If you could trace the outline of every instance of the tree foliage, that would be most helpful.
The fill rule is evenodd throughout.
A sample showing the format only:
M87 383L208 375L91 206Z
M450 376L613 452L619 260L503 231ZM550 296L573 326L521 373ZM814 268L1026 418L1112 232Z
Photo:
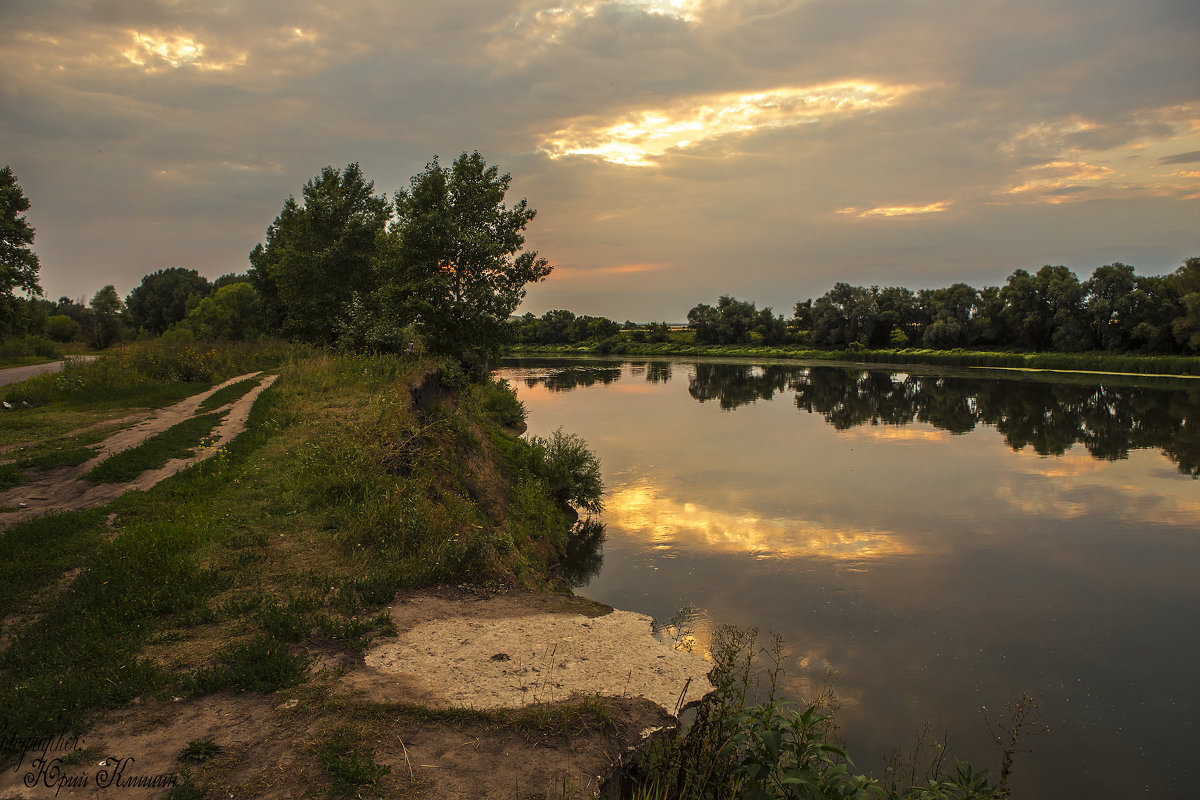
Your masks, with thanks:
M307 182L302 190L303 205L290 196L268 230L266 245L258 244L250 255L250 278L263 303L269 326L277 327L286 335L315 344L334 343L339 320L344 317L355 294L366 294L376 287L377 239L391 215L386 197L373 194L374 183L366 180L357 162L341 170L326 166L318 177Z
M132 326L156 336L162 334L172 325L184 319L192 307L212 293L212 287L208 280L193 269L173 267L160 270L145 276L139 286L132 290L126 300Z
M125 337L126 325L126 310L125 305L112 284L103 287L92 298L85 314L83 328L89 345L98 349L104 349Z
M774 315L771 308L757 309L753 302L741 301L728 295L719 297L716 308L702 303L692 308L688 314L689 327L695 331L696 342L712 344L737 344L751 342L756 335L764 344L776 344L785 341L786 327L782 317Z
M430 349L478 363L497 353L507 334L506 322L525 295L525 285L544 279L553 268L534 251L521 252L525 242L524 230L536 213L523 199L509 208L504 201L511 177L490 166L477 151L460 155L448 169L435 158L407 189L396 193L394 203L396 220L389 230L383 264L384 307L407 307L424 332Z
M30 208L30 202L23 193L10 167L6 165L0 169L0 295L12 295L15 290L21 290L33 295L40 295L42 291L37 278L41 263L31 247L35 236L35 231L22 214Z

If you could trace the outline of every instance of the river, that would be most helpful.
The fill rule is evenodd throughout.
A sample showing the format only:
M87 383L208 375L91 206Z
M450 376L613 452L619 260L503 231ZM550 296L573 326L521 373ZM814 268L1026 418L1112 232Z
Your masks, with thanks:
M706 650L715 626L728 624L781 636L788 651L784 689L795 698L811 697L832 680L840 730L859 770L880 776L892 749L911 749L919 730L946 736L953 755L997 772L1001 754L991 738L1007 724L1006 705L1025 693L1035 698L1049 733L1022 738L1010 782L1017 800L1192 796L1200 782L1200 692L1196 675L1200 668L1200 448L1200 382L913 369L907 372L786 362L587 359L511 359L500 370L528 409L529 434L546 436L559 426L586 439L601 460L606 486L603 549L577 566L579 594L666 621L685 608L697 649Z

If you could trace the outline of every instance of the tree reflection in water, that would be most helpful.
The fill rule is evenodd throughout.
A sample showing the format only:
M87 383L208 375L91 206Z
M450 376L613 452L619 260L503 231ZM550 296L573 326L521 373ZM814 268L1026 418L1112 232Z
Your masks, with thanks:
M561 565L563 575L573 588L585 587L599 573L603 565L603 545L606 537L604 524L593 518L589 517L575 524L570 533L567 543L565 556Z
M982 424L994 427L1013 451L1031 447L1040 455L1059 455L1079 443L1096 459L1113 461L1126 458L1132 449L1158 449L1175 463L1180 473L1200 477L1200 387L1123 377L1105 382L1074 377L1060 380L921 374L828 366L765 365L695 362L689 365L689 395L701 403L716 401L726 411L792 391L797 409L820 415L838 431L864 425L906 425L918 421L955 434L967 433ZM542 385L554 392L615 382L623 375L620 361L558 367L541 376L524 379L528 386ZM636 374L651 383L667 382L679 361L636 362Z
M910 374L835 367L752 366L729 364L697 364L688 391L699 402L715 400L727 411L787 391L794 392L797 409L818 414L840 431L863 425L903 425L921 421L954 434L968 433L981 423L994 427L1011 449L1020 450L1030 445L1040 455L1060 455L1078 442L1097 460L1124 460L1132 449L1157 448L1173 461L1182 474L1200 476L1200 388L1126 385Z

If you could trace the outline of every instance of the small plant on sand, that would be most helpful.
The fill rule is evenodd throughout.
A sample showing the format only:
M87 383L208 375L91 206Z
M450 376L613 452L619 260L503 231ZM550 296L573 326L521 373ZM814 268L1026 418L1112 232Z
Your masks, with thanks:
M179 761L186 763L199 764L211 759L221 751L221 747L210 738L189 741L187 745L181 750L177 757Z
M379 779L391 772L390 766L379 764L374 761L374 750L359 744L357 736L350 729L342 727L334 730L320 750L318 758L320 767L333 779L335 791L343 794L354 795L358 793L359 787L376 784Z

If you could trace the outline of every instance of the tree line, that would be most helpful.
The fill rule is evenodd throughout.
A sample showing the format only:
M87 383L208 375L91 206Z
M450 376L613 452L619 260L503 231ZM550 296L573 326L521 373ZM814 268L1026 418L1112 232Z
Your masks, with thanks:
M524 251L524 230L536 213L524 199L510 206L503 202L511 179L474 152L461 154L448 168L436 158L391 199L377 193L356 162L343 169L328 167L302 187L301 198L289 197L261 243L249 253L249 270L210 282L194 270L175 266L148 274L124 300L108 285L87 305L62 297L56 304L40 299L37 257L32 252L33 230L19 214L30 206L7 167L0 171L0 245L0 335L39 335L65 341L84 338L94 347L105 347L124 338L164 336L178 340L243 339L275 334L303 342L360 350L403 351L419 343L427 350L459 358L466 367L479 368L496 355L510 334L509 319L524 296L526 284L544 279L553 268L534 251Z
M987 348L1072 352L1093 350L1154 353L1200 353L1200 257L1193 257L1168 276L1141 276L1132 266L1118 262L1099 267L1083 282L1067 267L1046 265L1034 273L1017 268L1003 285L978 289L964 283L916 291L901 287L855 286L841 281L820 297L796 303L790 319L728 296L722 296L715 307L701 303L689 311L688 321L698 343L727 344L758 342L765 344L799 344L834 349L923 347L932 349Z

